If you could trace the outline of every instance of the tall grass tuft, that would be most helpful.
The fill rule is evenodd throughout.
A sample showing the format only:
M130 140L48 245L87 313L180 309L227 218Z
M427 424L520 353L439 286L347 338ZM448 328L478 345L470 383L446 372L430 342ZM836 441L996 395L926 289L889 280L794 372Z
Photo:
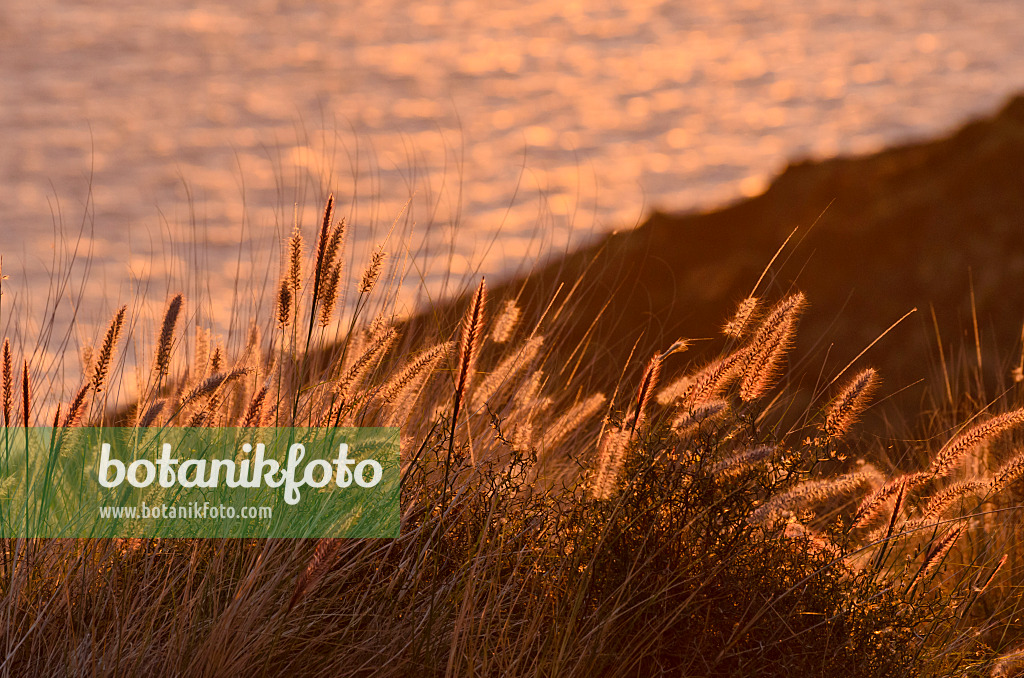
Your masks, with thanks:
M430 307L408 321L398 316L391 292L378 289L385 255L378 246L359 275L341 266L346 224L328 193L312 249L304 248L299 221L283 248L281 274L271 290L274 305L220 339L184 316L181 293L169 299L152 354L155 382L119 413L89 404L92 393L123 393L126 367L114 354L130 341L127 307L118 310L70 397L38 392L57 382L36 357L23 360L20 419L10 341L2 345L3 424L49 420L54 399L60 424L138 426L401 425L401 530L397 539L305 540L4 540L0 546L0 615L8 675L361 675L614 676L971 676L1005 669L1024 638L1019 622L1020 552L1013 521L1024 463L1014 432L1024 415L1010 395L989 408L999 413L935 446L957 428L933 413L923 434L893 441L852 434L880 378L863 367L825 407L812 406L785 373L805 295L745 299L705 357L683 364L665 359L688 346L682 341L638 364L610 365L562 342L565 324L593 322L565 304L539 322L508 286L489 292L484 280L450 306ZM194 333L197 349L172 361L176 337ZM987 444L986 461L961 470L964 456ZM0 496L17 496L17 482L1 478ZM498 311L490 323L488 295Z

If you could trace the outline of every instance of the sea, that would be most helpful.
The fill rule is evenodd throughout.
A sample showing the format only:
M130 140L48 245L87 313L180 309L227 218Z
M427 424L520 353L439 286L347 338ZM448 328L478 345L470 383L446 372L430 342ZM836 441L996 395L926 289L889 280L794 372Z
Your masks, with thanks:
M0 331L40 364L66 362L83 346L97 343L114 310L128 304L131 330L148 337L128 352L145 350L169 294L184 291L189 325L209 328L228 343L244 341L249 315L271 309L283 242L297 224L310 248L325 197L332 192L348 225L347 255L353 286L374 247L389 254L381 287L404 311L472 285L482 275L493 281L513 276L609 232L634 228L653 210L705 211L758 193L791 161L864 153L949 132L971 118L992 113L1024 85L1024 1L1018 0L675 0L447 0L159 0L5 0L0 5L0 253L2 264Z

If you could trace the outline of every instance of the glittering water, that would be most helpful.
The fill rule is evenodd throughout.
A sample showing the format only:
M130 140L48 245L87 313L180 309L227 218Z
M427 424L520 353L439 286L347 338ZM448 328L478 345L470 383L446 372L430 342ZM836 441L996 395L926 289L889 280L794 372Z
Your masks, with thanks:
M648 0L561 2L250 0L234 2L162 0L7 0L0 4L0 227L5 273L28 289L17 300L23 310L42 308L53 282L55 238L73 239L85 225L81 251L92 256L83 297L74 304L82 320L103 324L115 305L143 297L159 304L177 286L226 306L237 275L258 281L241 289L245 304L259 297L281 237L290 229L296 207L310 234L326 189L335 190L354 227L353 251L383 238L411 194L415 194L388 244L400 261L402 237L412 228L412 244L427 238L418 269L435 288L446 273L506 273L542 253L563 249L597 232L631 227L651 208L706 208L757 191L792 158L876 150L887 143L932 135L994 108L1024 84L1024 1L722 0L713 3ZM222 316L203 321L226 327Z

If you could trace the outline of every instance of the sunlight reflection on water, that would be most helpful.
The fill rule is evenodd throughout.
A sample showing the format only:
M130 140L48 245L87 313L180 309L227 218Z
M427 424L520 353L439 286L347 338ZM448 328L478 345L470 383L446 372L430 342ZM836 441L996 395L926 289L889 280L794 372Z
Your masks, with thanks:
M1024 3L1017 0L972 1L727 0L711 4L644 0L583 2L432 2L292 0L188 3L177 0L9 0L0 9L0 176L5 191L0 210L5 271L33 292L19 301L26 309L44 302L56 226L66 239L76 235L91 190L88 226L93 259L88 292L77 311L89 328L104 324L115 305L141 295L154 302L154 315L170 289L183 288L227 308L236 271L256 270L255 299L297 204L310 235L326 189L334 189L354 228L353 258L382 237L413 191L415 196L399 229L428 240L420 264L436 287L450 264L460 273L504 274L545 252L560 251L596 233L635 225L646 210L707 207L760 191L788 159L874 151L888 143L931 135L994 108L1024 83ZM221 315L204 321L226 327Z

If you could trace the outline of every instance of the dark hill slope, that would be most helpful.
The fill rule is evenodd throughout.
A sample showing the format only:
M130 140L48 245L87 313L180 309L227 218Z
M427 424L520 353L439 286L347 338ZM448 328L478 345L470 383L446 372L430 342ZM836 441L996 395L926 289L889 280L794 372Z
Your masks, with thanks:
M970 293L972 275L987 370L1005 376L1018 355L1024 311L1024 96L1015 98L994 117L969 124L947 138L895 148L873 155L791 164L762 195L713 212L675 215L655 213L640 228L615 234L495 290L497 297L516 293L535 319L561 283L563 295L575 286L570 307L561 317L553 344L558 355L569 356L578 342L587 339L589 360L597 363L596 380L617 377L639 336L635 369L652 353L679 337L712 337L737 301L745 297L779 245L796 226L799 230L772 269L761 292L774 299L794 287L804 291L812 304L801 327L797 352L802 366L816 375L824 361L832 371L843 366L911 307L920 309L860 360L881 368L892 390L928 375L938 356L930 308L934 308L946 347L973 346ZM719 343L703 342L706 350L717 350Z

